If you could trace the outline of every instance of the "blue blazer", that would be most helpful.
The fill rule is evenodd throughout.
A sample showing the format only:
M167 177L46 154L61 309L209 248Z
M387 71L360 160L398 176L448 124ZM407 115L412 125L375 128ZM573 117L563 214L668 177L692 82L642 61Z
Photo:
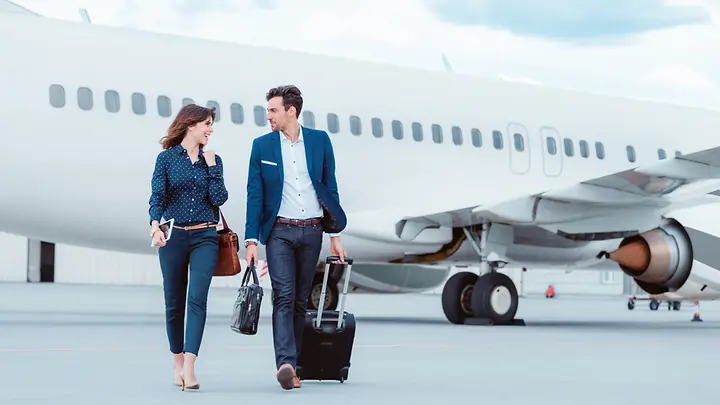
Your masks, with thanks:
M266 243L279 211L282 197L284 174L279 131L274 131L253 140L248 172L245 239L257 239L262 245ZM340 203L335 173L335 162L333 148L328 134L324 131L302 127L309 175L324 213L323 222L325 233L339 233L345 228L347 219ZM277 166L260 163L262 160L276 162Z

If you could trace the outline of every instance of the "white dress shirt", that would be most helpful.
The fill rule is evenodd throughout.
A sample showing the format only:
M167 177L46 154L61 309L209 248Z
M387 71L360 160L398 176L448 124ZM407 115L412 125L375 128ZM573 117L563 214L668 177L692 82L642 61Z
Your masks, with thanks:
M310 178L307 163L305 151L305 144L302 132L302 127L300 127L298 140L294 144L288 137L281 133L280 138L284 175L284 179L281 204L279 209L278 216L293 219L301 219L318 218L323 216L323 212Z

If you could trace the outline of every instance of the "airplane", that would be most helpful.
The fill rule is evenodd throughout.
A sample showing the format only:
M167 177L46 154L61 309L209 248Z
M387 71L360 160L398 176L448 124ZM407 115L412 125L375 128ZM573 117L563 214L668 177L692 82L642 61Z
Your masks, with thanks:
M693 210L720 203L720 148L715 136L720 124L720 111L551 88L537 85L143 31L13 13L0 13L0 36L5 57L0 67L2 141L8 148L0 162L0 231L44 241L155 256L148 242L148 204L151 176L162 136L182 104L196 102L219 109L210 146L222 157L229 200L222 208L230 228L244 236L246 171L252 139L269 131L264 94L275 85L293 83L304 92L303 125L326 130L332 139L341 201L349 220L341 240L354 261L352 282L399 292L444 284L440 303L449 322L462 325L483 318L494 324L514 323L520 299L512 279L501 271L504 265L591 270L621 269L650 294L676 292L704 299L720 298L720 256L715 252L720 230L711 228L712 216L692 217ZM461 271L446 280L450 264L479 263L479 272ZM334 308L339 293L331 282L329 305ZM329 244L325 242L318 269L323 268ZM334 270L333 282L343 276Z

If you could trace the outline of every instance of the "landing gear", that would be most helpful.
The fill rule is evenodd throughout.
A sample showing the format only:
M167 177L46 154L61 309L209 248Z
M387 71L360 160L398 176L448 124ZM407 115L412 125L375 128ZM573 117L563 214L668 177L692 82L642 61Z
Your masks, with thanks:
M308 299L307 308L313 310L319 309L320 305L320 301L323 279L323 273L316 273L313 282ZM333 277L329 277L324 304L323 310L335 310L337 307L339 299L339 290L337 286L337 281Z
M489 224L483 224L479 247L470 231L464 230L469 241L473 244L480 257L480 276L469 272L461 272L450 277L443 288L442 297L442 306L447 319L453 324L467 324L524 325L523 321L514 318L518 308L519 298L515 285L511 278L504 274L496 272L501 264L497 262L489 262L485 253Z

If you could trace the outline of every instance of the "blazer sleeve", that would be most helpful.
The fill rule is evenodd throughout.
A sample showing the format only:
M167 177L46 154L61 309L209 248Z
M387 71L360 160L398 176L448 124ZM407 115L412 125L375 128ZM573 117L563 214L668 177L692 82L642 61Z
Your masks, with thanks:
M260 161L259 144L259 137L253 141L249 163L247 185L245 240L257 240L259 237L259 231L263 202L263 194Z
M329 135L323 131L325 141L322 178L322 183L326 186L333 197L339 204L340 202L338 188L335 173L335 160L333 147Z

